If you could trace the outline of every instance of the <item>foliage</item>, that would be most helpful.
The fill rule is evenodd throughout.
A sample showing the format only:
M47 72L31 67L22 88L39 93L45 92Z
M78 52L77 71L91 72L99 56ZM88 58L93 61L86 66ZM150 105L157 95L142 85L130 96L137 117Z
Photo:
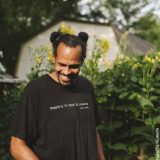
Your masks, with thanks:
M133 22L134 22L134 18L136 18L142 8L148 4L148 0L131 0L133 1L125 0L99 0L98 2L96 1L88 1L85 5L89 7L85 7L89 10L83 16L83 17L87 17L87 19L96 21L100 21L100 19L106 22L107 20L107 22L116 24L116 25L121 27L127 29L132 26ZM83 8L83 4L81 7Z
M141 18L134 24L134 28L137 35L149 41L153 44L159 49L160 49L160 23L153 14L147 14L147 15Z
M95 57L96 57L98 54L99 58L103 57L103 52L97 52L97 55L93 55L93 59L86 63L85 72L82 73L89 78L94 84L95 90L99 104L101 107L101 114L103 123L98 128L103 138L103 143L107 157L112 160L120 160L120 156L124 160L149 160L153 159L154 155L155 141L155 130L160 124L160 109L156 106L159 106L160 94L160 75L158 74L160 69L160 54L158 53L140 56L138 57L129 57L121 55L115 60L114 64L104 71L99 71L98 66L98 58L95 62ZM93 65L91 67L92 62L96 68L92 69Z
M15 112L19 103L20 96L24 87L24 85L2 85L1 83L0 88L1 88L0 97L1 95L0 104L0 140L0 154L1 160L6 160L10 159L11 160L11 156L9 153L9 146L10 138L9 131L10 125L12 121L15 114Z
M41 45L39 48L35 48L29 47L29 50L32 55L32 58L34 59L31 59L32 63L31 73L27 75L28 79L30 80L35 79L46 73L51 72L53 69L53 55L51 47L48 45L44 45L46 46Z
M107 38L105 37L101 38L99 37L95 37L95 43L91 57L87 58L87 60L85 60L85 64L83 66L81 70L82 74L84 74L87 78L92 80L93 85L96 85L97 77L99 74L99 70L103 70L105 67L105 69L109 67L110 67L110 62L107 60L103 61L105 56L106 56L107 53L110 46L110 44ZM90 73L95 73L93 74L88 74ZM103 66L101 65L102 63L103 65Z

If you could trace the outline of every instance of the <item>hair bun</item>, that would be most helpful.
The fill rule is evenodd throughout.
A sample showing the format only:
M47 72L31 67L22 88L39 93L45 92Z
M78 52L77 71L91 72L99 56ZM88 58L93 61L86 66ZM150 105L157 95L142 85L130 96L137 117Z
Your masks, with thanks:
M59 32L52 32L50 37L50 41L53 43L55 43L57 39L61 36L61 33Z
M87 42L89 36L88 35L86 32L80 32L78 35L81 40L85 42Z

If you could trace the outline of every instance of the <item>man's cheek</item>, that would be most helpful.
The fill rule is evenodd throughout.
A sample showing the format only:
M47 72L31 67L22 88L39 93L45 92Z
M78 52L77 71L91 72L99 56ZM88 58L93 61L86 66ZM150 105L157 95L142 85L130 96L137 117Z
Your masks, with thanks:
M63 69L61 67L57 66L55 66L55 71L57 72L59 72Z

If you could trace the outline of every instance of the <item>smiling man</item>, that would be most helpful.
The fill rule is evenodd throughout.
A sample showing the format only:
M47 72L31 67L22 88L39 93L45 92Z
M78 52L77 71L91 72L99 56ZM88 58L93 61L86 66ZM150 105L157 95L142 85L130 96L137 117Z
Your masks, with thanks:
M104 157L101 142L99 135L96 131L96 127L99 123L99 118L92 85L88 80L81 76L79 76L80 69L86 56L86 47L88 36L85 32L80 32L78 36L59 33L61 32L53 32L50 37L53 47L53 59L55 66L54 70L52 73L45 75L38 79L30 82L25 89L22 97L21 102L11 129L11 143L10 147L11 153L16 160L104 160Z
M80 60L82 55L81 51L81 47L79 45L72 48L68 46L64 43L60 43L58 48L57 49L57 53L61 53L56 55L54 58L55 67L55 71L54 72L50 74L52 78L61 84L61 85L66 86L74 83L80 71L80 68L83 62Z

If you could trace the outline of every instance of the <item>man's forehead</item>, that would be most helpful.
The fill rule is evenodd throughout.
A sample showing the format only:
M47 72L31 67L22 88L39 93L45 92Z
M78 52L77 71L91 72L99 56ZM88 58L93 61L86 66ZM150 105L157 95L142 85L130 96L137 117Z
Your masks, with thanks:
M79 59L75 60L62 58L57 58L55 59L58 64L71 65L82 64L81 60Z
M69 57L73 57L71 56L75 57L78 56L79 58L82 54L82 51L80 46L78 45L74 47L65 45L66 44L60 44L57 50L57 56L56 54L57 57L66 56L66 58Z
M69 48L78 48L82 49L80 44L73 45L64 43L65 42L60 42L58 46L58 48L62 47Z

